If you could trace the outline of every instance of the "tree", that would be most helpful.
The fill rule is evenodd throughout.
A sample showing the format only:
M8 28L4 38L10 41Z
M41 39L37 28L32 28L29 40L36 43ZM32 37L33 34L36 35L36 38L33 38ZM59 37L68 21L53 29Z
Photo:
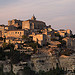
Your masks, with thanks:
M11 60L12 65L13 64L17 64L20 60L20 52L16 51L13 51L12 55L11 53L11 59L10 57Z
M57 44L57 47L61 48L62 47L61 44Z
M27 36L23 35L22 38L23 39L27 39Z
M37 48L38 44L33 42L32 43L28 43L28 45L34 49L34 54L37 50Z
M2 45L4 49L5 48L7 47L7 43L4 42Z
M23 71L24 73L24 75L35 75L35 72L33 71L27 66L28 67L25 67Z
M0 46L0 60L4 60L5 58L5 54L2 48Z
M30 59L30 55L23 53L21 53L20 56L20 61L26 61Z
M61 42L61 46L64 47L66 47L66 41L62 40L58 41Z
M73 34L69 37L74 38L75 38L75 33L73 36Z
M60 37L60 34L59 33L55 33L55 36Z

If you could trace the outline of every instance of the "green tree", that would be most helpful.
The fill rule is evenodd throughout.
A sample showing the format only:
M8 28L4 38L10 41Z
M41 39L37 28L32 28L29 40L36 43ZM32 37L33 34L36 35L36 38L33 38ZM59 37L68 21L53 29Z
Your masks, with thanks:
M5 60L5 55L4 51L0 46L0 60Z
M2 45L4 49L5 48L7 47L7 43L4 42Z
M24 35L23 34L22 39L27 39L28 37Z
M66 47L66 41L62 40L58 41L60 42L62 47Z
M11 60L12 65L13 64L17 64L20 60L20 52L16 51L13 51L12 55L11 53L11 59L10 57Z
M24 73L24 75L35 75L35 72L30 69L29 67L25 67L23 71Z

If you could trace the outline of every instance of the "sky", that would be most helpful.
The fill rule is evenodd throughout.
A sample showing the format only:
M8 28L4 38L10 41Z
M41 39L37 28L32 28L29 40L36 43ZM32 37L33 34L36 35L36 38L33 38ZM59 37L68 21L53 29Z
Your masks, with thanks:
M0 0L0 24L4 24L6 25L8 24L8 20L17 19L24 20L24 21L31 18L33 14L34 14L37 20L40 20L46 22L46 25L51 25L53 29L58 29L56 30L63 29L71 29L75 35L75 0Z

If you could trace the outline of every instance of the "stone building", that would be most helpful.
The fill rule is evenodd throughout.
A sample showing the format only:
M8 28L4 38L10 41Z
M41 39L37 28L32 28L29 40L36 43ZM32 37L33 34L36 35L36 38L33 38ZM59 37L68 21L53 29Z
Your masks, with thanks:
M36 20L35 16L33 15L31 19L27 20L22 22L22 29L33 29L31 30L36 29L42 29L46 26L45 22Z
M12 25L10 25L9 27L8 25L8 30L17 30L17 27L16 27Z
M5 33L6 38L10 37L17 38L22 38L23 35L27 35L27 31L26 31L22 29L20 30L8 30L6 34Z
M64 30L62 29L58 31L61 37L70 36L72 35L72 31L70 29Z
M0 32L1 30L0 34L1 32L1 37L4 37L7 30L8 30L8 26L2 25L0 25Z
M35 33L31 36L33 36L33 41L38 42L38 44L40 44L42 46L46 44L47 43L46 39L46 35L44 34L35 34Z
M16 27L21 27L22 25L22 21L21 20L13 19L14 20L9 20L8 22L8 26L12 25Z
M62 39L67 42L66 43L67 48L71 48L75 50L75 38L74 38L67 37Z
M72 35L72 31L69 29L67 29L66 32L67 32L67 36L71 36Z

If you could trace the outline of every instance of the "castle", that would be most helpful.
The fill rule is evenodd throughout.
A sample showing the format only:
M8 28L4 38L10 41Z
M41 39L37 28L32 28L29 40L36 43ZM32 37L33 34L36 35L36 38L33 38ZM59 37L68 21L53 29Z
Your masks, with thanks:
M67 29L69 30L62 30L56 31L50 27L52 26L50 25L48 26L47 27L45 22L36 20L36 18L33 14L32 18L24 21L15 19L11 20L8 21L8 25L0 25L0 37L4 38L5 36L7 44L11 39L13 42L14 39L18 39L19 42L19 38L22 42L22 36L24 35L28 37L32 36L30 37L34 38L32 40L36 42L38 41L38 43L42 46L45 44L50 43L51 39L55 39L59 40L59 37L55 36L55 34L59 34L61 37L65 37L67 34L67 36L71 36L72 34L71 30Z
M4 37L2 38L6 37L6 41L8 43L7 41L10 40L8 41L16 39L22 39L22 37L23 35L28 36L34 32L40 31L46 27L46 26L45 22L36 20L35 16L33 14L32 18L25 21L15 19L11 20L8 21L8 25L7 26L5 25L0 25L0 37ZM41 45L43 41L45 41L45 39L40 39L42 40L38 40ZM36 35L35 35L33 39L34 41L37 41L38 38L36 36L36 40L34 40L34 39ZM40 37L39 38L39 39L44 37L41 33L42 36ZM38 35L40 36L40 34ZM45 37L45 38L46 38L47 37ZM46 42L44 42L44 43L45 43Z
M0 37L5 37L3 36L10 37L21 37L21 36L26 34L24 33L28 30L32 30L37 29L38 30L39 29L43 29L45 26L46 28L46 26L45 22L36 20L35 16L33 15L31 19L24 21L19 20L15 19L11 20L8 21L8 25L7 26L5 25L0 25L0 29L1 33L0 31Z

